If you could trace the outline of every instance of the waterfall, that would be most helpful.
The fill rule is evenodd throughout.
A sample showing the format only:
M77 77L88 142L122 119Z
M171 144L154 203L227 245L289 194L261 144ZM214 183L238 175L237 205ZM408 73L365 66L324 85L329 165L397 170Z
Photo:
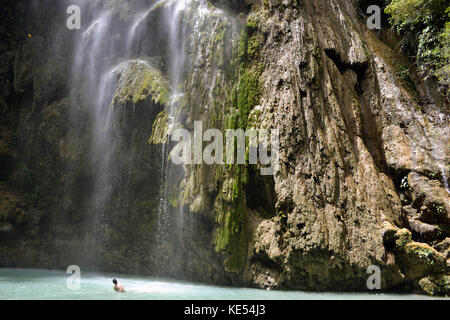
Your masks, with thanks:
M168 39L168 55L167 60L168 64L169 82L173 91L167 111L169 130L175 121L175 114L179 99L183 94L180 90L180 84L182 80L182 75L186 58L185 57L184 47L185 35L179 20L180 14L186 7L191 0L178 0L171 5L164 8L163 17L163 29L167 31ZM158 229L156 237L158 242L164 241L168 241L170 224L169 211L169 196L171 185L172 166L168 159L169 155L168 143L161 144L161 162L159 182L160 186L158 213ZM138 14L132 23L127 38L127 53L130 54L134 45L138 42L142 40L142 31L140 27L155 9L165 5L166 0L158 0L142 13Z
M111 52L115 44L107 40L112 21L110 12L103 7L95 8L86 3L85 10L93 10L98 15L82 34L76 46L76 52L72 77L72 96L75 96L78 104L89 106L87 112L92 123L91 144L88 160L91 166L93 174L92 185L93 191L90 198L85 206L89 218L91 222L91 229L86 231L95 234L96 244L107 243L108 225L108 215L104 209L105 205L109 200L114 187L110 172L117 142L112 135L115 115L111 107L111 100L115 87L114 71L111 67L112 56L105 56L105 52ZM89 252L93 258L97 255L95 250ZM72 113L72 118L76 122L81 121Z
M165 112L168 133L183 122L180 107L186 100L185 87L193 66L204 58L200 51L194 55L195 43L207 48L214 36L204 28L217 25L219 20L229 22L221 11L209 8L206 0L163 0L132 2L118 1L97 1L79 0L81 11L90 13L83 21L81 30L75 40L71 79L71 97L75 105L70 112L74 134L87 143L82 171L88 178L89 189L79 205L85 218L81 227L80 236L87 251L79 254L96 266L103 266L108 256L102 253L123 244L118 240L117 234L123 235L126 223L136 211L152 226L145 230L146 241L153 241L148 250L157 268L171 267L160 272L180 275L185 267L183 261L190 253L185 249L194 229L193 215L185 216L183 205L174 206L171 200L185 174L183 167L174 166L169 158L170 142L149 146L147 141L151 135L153 122L158 114ZM142 112L156 115L149 123L138 128L148 138L139 141L139 147L126 145L133 128L129 121L136 108L136 98L129 86L141 80L139 72L156 72L167 85L167 98L160 104L150 99L139 102ZM141 196L140 201L148 201L142 209L136 209L124 199L135 197L133 187L138 177L133 176L130 167L136 162L125 163L127 148L135 148L151 148L153 157L151 176L146 177L145 183L155 185L150 194ZM220 70L213 65L200 79L207 86L205 108L213 106L213 89L220 78L214 73ZM133 238L133 230L126 230L129 235ZM142 170L142 175L149 175L148 171ZM121 248L121 253L132 249ZM129 157L138 157L135 151ZM122 242L128 245L130 238Z
M160 43L166 43L166 54L163 58L166 77L172 92L166 107L169 126L175 125L176 112L184 93L182 87L186 57L184 48L187 34L180 21L182 13L191 4L191 0L169 1L165 0L149 1L146 7L135 7L131 4L122 3L130 7L131 18L118 19L119 14L114 6L120 1L107 1L91 2L86 0L77 2L83 12L90 12L75 44L75 52L71 77L72 98L77 102L71 113L72 124L81 134L89 134L90 146L85 159L89 164L92 191L82 206L89 220L83 232L95 238L94 243L90 242L94 247L86 253L92 261L97 261L100 252L108 246L110 232L116 212L107 209L122 186L116 171L124 165L118 159L119 148L124 143L120 120L126 110L115 109L115 97L119 78L123 76L133 64L144 65L149 69L154 68L152 56L158 56ZM157 243L169 242L174 228L182 228L183 222L182 209L177 210L177 217L171 217L169 198L175 173L169 160L169 144L164 142L161 146L161 157L159 177L151 177L160 186L157 210L157 228L155 236ZM156 25L152 32L147 32L151 23ZM88 133L83 132L84 125L90 128ZM82 118L81 113L86 114L88 119Z
M131 51L132 46L138 32L138 28L141 24L148 16L153 10L168 0L158 0L148 9L143 13L140 13L132 24L132 25L128 33L126 45L127 50L127 53L130 53Z
M185 55L184 44L186 36L179 22L180 14L184 9L190 0L181 0L176 3L174 7L166 11L166 16L164 20L168 22L169 38L169 50L172 54L170 60L170 81L174 90L168 112L169 132L171 131L171 127L174 125L176 108L178 105L179 99L183 94L180 90L180 84L186 58ZM169 182L169 177L171 174L171 167L168 158L167 144L163 144L163 169L165 172L164 188L161 190L166 194L162 197L165 199L166 205L161 207L162 211L158 212L158 216L167 221L168 210L167 203L167 199L169 196L170 189ZM182 212L182 208L180 208L180 214L178 217L178 224L182 226Z

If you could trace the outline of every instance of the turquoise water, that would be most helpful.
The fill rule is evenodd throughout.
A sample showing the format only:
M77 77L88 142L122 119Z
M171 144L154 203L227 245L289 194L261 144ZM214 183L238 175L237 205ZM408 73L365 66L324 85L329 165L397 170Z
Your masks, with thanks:
M69 300L76 299L114 300L128 299L139 300L143 299L156 300L166 299L175 300L265 300L340 299L428 299L428 297L420 295L406 295L359 293L315 293L296 291L280 291L274 290L270 291L245 288L235 288L214 286L167 280L148 277L124 275L115 275L100 273L81 273L80 289L71 291L67 286L67 280L71 275L61 271L57 271L30 269L0 269L0 299L12 299L16 300L25 299L36 299L40 300L55 299ZM121 294L113 291L112 278L116 278L124 285L126 292Z

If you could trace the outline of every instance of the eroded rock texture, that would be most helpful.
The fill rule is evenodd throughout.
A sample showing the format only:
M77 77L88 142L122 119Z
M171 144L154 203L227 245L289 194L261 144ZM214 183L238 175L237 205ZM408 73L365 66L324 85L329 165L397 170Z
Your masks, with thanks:
M253 285L261 287L348 290L365 290L368 266L377 265L382 268L384 288L415 282L431 273L443 276L444 291L449 289L444 255L430 247L448 237L448 192L445 188L448 159L448 111L445 105L419 103L433 99L431 94L424 98L406 90L396 78L390 48L368 31L351 3L344 1L267 1L251 10L239 39L236 94L232 88L229 100L232 107L224 126L247 128L276 128L281 130L280 170L273 178L263 179L255 174L255 169L250 166L225 170L220 177L207 175L207 167L188 169L187 182L201 180L201 186L196 185L196 199L191 200L191 211L205 211L214 207L216 219L215 247L229 256L225 264L227 270L239 273ZM406 227L413 233L406 246L396 244L396 230ZM211 119L212 111L206 109L204 118ZM215 181L208 192L207 187L210 181ZM222 192L217 195L216 183ZM261 192L254 194L255 185Z
M257 31L265 35L260 54L263 64L260 124L281 130L281 170L275 177L275 184L277 216L258 224L253 241L254 250L249 269L252 281L259 286L300 287L311 289L362 289L367 278L366 270L369 265L379 265L383 270L383 286L394 286L406 280L417 280L431 273L446 275L445 256L428 246L447 237L449 192L444 188L448 163L448 113L435 105L423 105L421 110L414 99L393 77L393 67L389 65L384 50L388 50L365 27L355 15L355 8L347 1L324 1L282 2L270 2L255 15L262 17ZM417 236L404 248L390 242L384 235L402 227L408 227ZM424 225L426 214L441 226ZM408 214L420 216L415 224ZM413 271L416 263L426 269ZM437 267L433 270L427 269L428 263ZM402 177L408 183L400 186ZM421 261L412 263L413 256ZM444 287L448 289L448 276Z

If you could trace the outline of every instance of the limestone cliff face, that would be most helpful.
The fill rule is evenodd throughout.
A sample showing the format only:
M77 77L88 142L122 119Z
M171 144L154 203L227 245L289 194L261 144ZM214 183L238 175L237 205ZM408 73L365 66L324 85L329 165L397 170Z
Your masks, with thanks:
M153 11L144 27L161 33L157 40L146 40L145 64L133 60L116 69L113 105L117 113L117 160L111 168L113 189L103 215L108 227L92 218L88 204L95 168L89 164L93 125L89 120L88 87L73 94L69 78L74 39L65 37L57 49L52 44L61 34L54 34L52 23L24 38L23 33L31 26L18 24L19 34L0 53L7 63L0 68L3 87L0 102L2 110L0 157L2 164L0 194L0 266L65 267L95 246L83 263L104 270L166 275L220 284L242 284L265 288L321 290L366 290L367 268L374 264L381 268L382 288L419 288L429 294L449 294L449 246L450 200L448 186L449 105L416 76L408 85L396 75L406 60L380 39L386 40L388 33L377 34L368 30L353 1L335 0L191 1L178 19L183 31L186 61L180 70L183 94L171 101L169 97L175 89L169 85L168 48L160 23L173 2L167 1ZM195 121L202 121L204 128L235 129L280 129L280 169L274 176L260 176L258 165L189 165L171 168L168 186L170 241L157 241L161 162L169 128L182 127L193 131ZM130 24L130 17L145 1L132 8L122 1L115 1L118 25ZM37 15L20 2L9 7ZM110 38L123 40L123 34L112 29ZM43 16L56 16L61 6L54 6L55 12L45 12Z
M191 212L214 213L216 225L213 241L216 249L227 255L225 270L238 273L246 282L259 287L296 288L315 290L362 290L366 289L367 269L370 265L380 266L383 275L382 280L384 288L414 283L426 291L431 287L436 294L448 291L448 252L445 244L448 240L448 213L449 193L446 189L448 164L448 105L436 103L430 92L427 97L422 94L424 85L417 81L415 90L406 90L395 76L397 62L392 60L392 50L367 29L353 4L348 1L266 1L254 5L248 14L238 39L234 88L222 95L228 104L220 112L209 108L200 116L192 116L204 100L191 105L188 121L203 119L222 128L271 128L280 130L280 171L272 178L260 178L252 166L227 168L191 167L187 171L184 195L195 189L188 201ZM225 82L221 81L210 90L221 94L219 89ZM404 236L409 239L405 242L398 240ZM202 181L199 186L191 181ZM191 85L193 90L202 86Z
M285 1L279 4L269 1L268 5L257 12L258 17L267 14L267 19L261 19L257 32L263 33L266 40L261 47L261 56L265 66L262 76L261 114L258 122L268 127L281 129L281 171L275 176L276 216L258 224L253 241L254 250L250 266L251 281L259 285L272 285L290 288L299 287L327 289L358 289L364 288L368 265L378 265L383 269L383 286L393 286L406 280L418 280L430 271L425 258L416 250L404 258L404 249L386 235L394 230L411 225L423 205L413 204L412 216L405 211L411 201L400 189L399 180L407 176L408 182L416 178L427 184L429 173L435 172L434 190L430 185L429 194L421 193L423 198L438 201L425 207L446 206L450 198L438 173L448 164L448 154L435 154L434 149L446 150L448 143L448 114L431 105L422 106L423 111L416 108L414 98L405 91L393 77L394 70L388 63L384 55L387 50L356 16L356 10L349 1L305 1L300 3ZM420 237L413 237L427 250L427 257L436 259L435 272L446 275L445 254L437 252ZM420 273L411 276L409 260L413 256L424 264ZM431 209L436 223L448 224L448 212L437 219L439 209ZM444 240L449 234L443 226L441 232L427 242Z

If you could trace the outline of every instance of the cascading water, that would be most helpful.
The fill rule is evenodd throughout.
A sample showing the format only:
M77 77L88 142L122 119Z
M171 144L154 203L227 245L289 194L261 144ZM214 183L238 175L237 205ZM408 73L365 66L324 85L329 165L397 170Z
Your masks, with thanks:
M143 36L142 32L138 27L143 23L150 13L160 6L161 5L168 0L158 0L148 9L143 13L139 13L137 17L133 22L131 27L128 33L126 43L126 48L127 48L126 52L130 54L132 52L132 48L133 44L137 40L138 36Z
M108 226L115 213L106 209L120 187L120 180L115 172L122 165L118 159L123 134L120 130L121 111L115 107L116 92L118 87L118 79L124 76L133 65L145 65L145 69L152 69L153 56L161 42L166 43L165 55L163 64L172 93L165 108L168 115L168 132L176 122L177 109L183 96L182 86L186 62L185 45L188 36L181 22L182 13L191 5L192 0L182 0L174 1L160 0L135 9L132 19L118 20L117 12L114 12L114 2L93 4L88 1L81 1L82 12L88 10L91 14L90 22L82 32L76 44L76 52L72 75L72 95L79 104L86 108L92 128L90 133L91 145L89 160L92 173L92 192L84 207L91 222L86 233L96 234L95 247L108 245ZM157 228L155 236L157 243L170 242L174 233L180 244L181 234L171 229L183 229L183 209L177 210L176 217L171 217L169 199L172 186L176 173L172 171L172 166L169 160L169 144L164 142L161 146L161 160L159 174L159 201L157 211ZM156 26L152 33L145 32L153 22ZM74 109L73 114L74 123L79 121L75 113L80 112ZM93 257L97 254L91 250L90 253ZM161 17L156 24L155 17ZM158 15L153 14L158 9Z
M177 107L179 104L179 99L183 94L180 90L181 80L182 74L186 60L184 47L184 43L186 40L186 36L179 22L181 12L189 4L190 0L183 0L177 2L170 10L166 10L166 17L164 20L168 22L169 38L169 52L171 52L170 67L170 81L174 90L169 108L168 115L169 127L168 131L170 132L175 120L175 115ZM163 144L163 170L166 176L164 182L164 188L162 188L162 192L164 192L165 205L158 214L160 216L167 220L168 209L167 206L167 199L169 196L170 189L169 182L169 177L172 173L170 164L168 159L169 155L167 148L167 144ZM182 208L180 208L178 219L178 227L182 228L183 214ZM177 233L180 235L183 233Z
M90 189L81 192L88 195L82 197L68 196L70 201L78 201L84 218L79 228L81 244L85 249L80 252L81 260L85 259L90 266L110 266L115 269L113 256L104 252L117 251L118 259L127 259L123 252L129 253L129 257L144 255L151 265L147 269L161 274L182 276L186 270L185 260L194 257L188 250L195 250L194 239L195 222L192 214L186 215L185 206L176 204L181 181L185 176L184 167L173 165L169 158L171 147L167 134L164 143L150 146L147 142L152 134L152 127L158 115L164 113L167 124L166 133L183 123L181 108L191 98L184 93L185 86L194 80L190 76L202 57L195 50L209 50L209 43L217 37L207 31L208 26L228 26L233 35L239 34L234 28L234 22L217 9L211 9L205 0L170 0L139 1L133 4L119 0L94 2L79 0L80 12L89 12L76 39L71 79L72 99L75 103L71 111L72 127L76 128L74 133L86 146L83 164L77 170L82 173L82 184L66 188L69 195L77 191L77 186L88 184ZM202 81L205 88L205 109L214 105L212 92L220 77L215 74L223 71L216 65L217 61L211 60L211 69L195 81ZM138 236L134 229L128 230L127 221L135 221L146 219L145 229ZM155 88L153 81L157 78L159 83L167 83L167 89ZM132 244L139 241L149 242L146 246ZM135 248L149 251L133 253ZM139 116L133 116L135 109L140 111ZM127 12L117 11L125 7ZM131 235L124 238L123 234Z
M110 56L105 59L105 52L114 47L112 42L104 42L107 37L110 25L112 23L109 11L99 7L99 14L82 35L78 43L73 72L73 95L79 94L78 103L90 105L88 113L93 124L90 156L90 160L94 173L92 194L86 206L93 228L89 232L95 232L98 244L107 241L106 237L108 229L108 217L103 208L111 196L112 188L111 176L109 173L115 150L115 142L112 138L111 131L114 120L114 113L110 107L112 94L115 86L114 75L108 68L111 62ZM87 4L85 9L93 10L95 9ZM93 256L96 252L91 252Z
M174 119L179 99L183 94L180 90L181 79L184 68L185 60L184 43L186 38L180 23L180 14L186 7L191 0L180 0L164 8L163 19L163 29L167 30L168 38L168 54L167 61L168 65L169 81L173 91L167 111L168 115L168 133L175 121ZM158 207L158 227L157 238L159 242L168 240L170 224L169 220L169 198L171 175L172 175L171 164L169 160L169 151L167 143L163 143L161 147L161 153L162 157L161 162L159 206ZM144 24L150 13L160 6L164 6L167 1L163 0L159 0L154 3L143 13L138 15L132 25L128 34L127 47L127 52L130 52L134 42L142 40L142 31L139 27ZM137 46L141 49L141 44Z

